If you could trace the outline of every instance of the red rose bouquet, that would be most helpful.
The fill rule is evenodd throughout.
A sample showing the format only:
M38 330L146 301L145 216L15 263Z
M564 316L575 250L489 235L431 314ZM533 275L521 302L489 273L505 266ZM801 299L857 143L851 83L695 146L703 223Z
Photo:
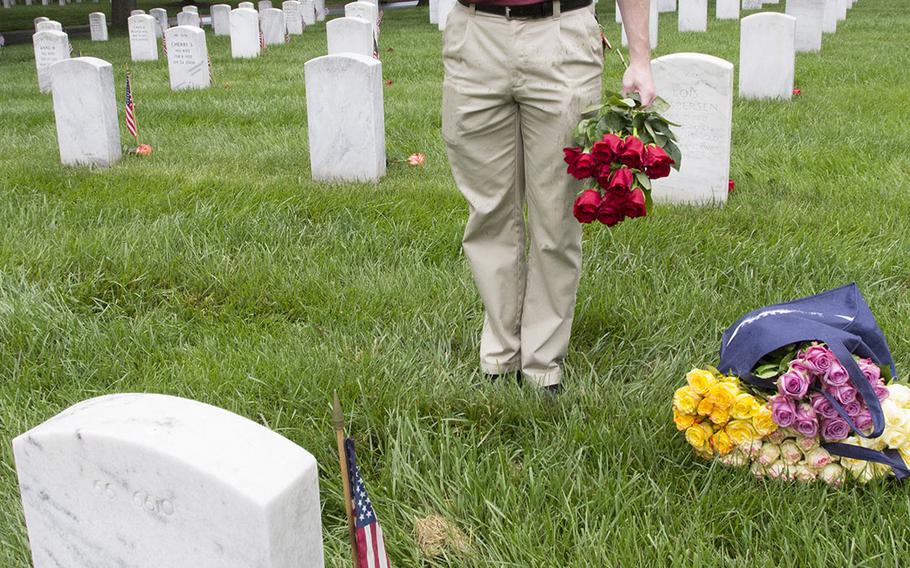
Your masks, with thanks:
M634 93L624 97L616 93L609 93L605 104L587 109L572 134L577 146L564 148L568 174L580 180L591 179L596 183L595 187L583 191L575 200L574 215L580 223L589 223L595 220L612 227L625 219L645 216L651 209L651 180L669 176L671 169L678 169L682 157L675 136L670 127L675 125L659 114L668 108L667 103L659 98L649 107L643 106L639 96Z

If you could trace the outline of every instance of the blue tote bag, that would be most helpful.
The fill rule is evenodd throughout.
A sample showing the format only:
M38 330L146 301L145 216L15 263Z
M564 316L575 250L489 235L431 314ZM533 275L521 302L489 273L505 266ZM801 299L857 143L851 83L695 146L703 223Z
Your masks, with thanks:
M824 342L848 372L852 384L870 412L873 422L873 430L868 436L860 431L839 402L828 393L821 392L857 435L870 438L880 437L886 424L881 405L872 387L853 357L870 358L878 365L890 367L892 376L897 375L887 341L867 303L855 283L816 295L755 310L742 317L724 333L720 353L720 372L738 375L745 381L761 389L776 390L775 382L753 376L752 371L760 360L766 355L791 344L813 341ZM883 463L892 467L898 480L910 475L910 471L897 452L888 450L881 452L842 443L828 443L823 446L834 455Z

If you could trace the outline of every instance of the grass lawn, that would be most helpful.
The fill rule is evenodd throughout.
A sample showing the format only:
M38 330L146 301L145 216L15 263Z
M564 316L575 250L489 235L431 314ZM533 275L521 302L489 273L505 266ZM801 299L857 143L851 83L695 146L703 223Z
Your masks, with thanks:
M439 132L441 82L440 37L423 9L387 12L382 35L386 120L389 172L379 185L326 185L310 181L302 63L326 52L323 25L253 61L232 61L227 38L207 35L217 86L204 92L170 93L165 62L131 64L142 141L155 147L149 158L129 157L106 171L59 166L51 98L38 94L31 45L15 46L0 51L0 503L0 567L23 568L30 565L9 439L85 398L113 392L163 392L212 403L260 422L310 450L319 459L327 565L349 566L330 412L331 390L340 391L395 566L477 567L712 566L900 566L910 554L910 487L887 483L841 490L753 481L748 473L696 460L671 422L670 396L691 366L715 362L721 332L734 318L755 307L858 281L890 340L900 370L910 369L910 197L910 52L905 41L910 15L887 0L861 0L818 54L799 54L796 80L803 93L790 104L735 101L732 171L737 189L725 208L659 207L653 216L614 228L589 227L565 394L553 400L512 384L487 385L476 367L482 309L459 245L467 208L452 182ZM707 34L677 34L675 14L662 15L658 54L695 50L738 61L738 23L710 21ZM448 517L470 538L471 551L423 559L416 546L415 519L434 513ZM73 39L74 51L114 62L120 103L128 41L118 34L108 44ZM424 169L408 168L402 161L416 150L428 155ZM608 82L615 86L621 69L609 58ZM606 11L602 17L618 44L618 28Z

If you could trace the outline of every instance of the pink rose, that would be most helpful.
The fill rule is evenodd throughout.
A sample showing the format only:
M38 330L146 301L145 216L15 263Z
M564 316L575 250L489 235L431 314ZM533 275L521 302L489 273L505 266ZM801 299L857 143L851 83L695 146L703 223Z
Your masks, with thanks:
M851 429L847 422L840 418L835 418L833 419L827 419L822 422L821 435L828 442L834 442L842 440L849 436Z
M795 359L789 363L789 370L799 372L810 378L810 382L818 374L813 367L809 365L804 361L799 359Z
M802 436L809 438L813 438L818 435L818 423L815 412L810 404L806 403L802 403L797 408L796 413L795 430Z
M843 405L844 410L850 417L855 419L863 410L863 407L858 400L854 401Z
M879 383L873 385L873 390L875 394L879 401L883 401L888 398L890 392L884 384Z
M791 426L795 422L796 416L796 410L794 402L786 396L782 394L771 397L770 402L772 406L772 418L775 423L784 428Z
M832 364L837 362L836 356L826 347L822 345L813 345L805 350L803 360L806 365L813 369L814 372L820 375L827 374Z
M831 463L831 456L829 452L823 448L818 447L806 454L805 459L809 467L816 469L821 468L830 463Z
M819 442L817 437L799 437L795 439L798 446L805 452L809 452L819 446Z
M858 365L866 378L872 383L878 382L881 377L881 370L878 365L874 364L871 359L862 359L858 361Z
M810 398L811 404L817 415L820 415L825 418L835 418L839 415L837 412L828 400L820 393L813 393Z
M795 399L800 399L804 397L808 390L810 383L808 376L801 372L791 370L781 376L778 380L777 384L779 393Z
M827 391L834 396L841 404L845 405L857 400L857 392L855 388L849 385L830 387Z
M826 373L824 382L830 386L841 386L847 384L849 380L849 374L845 368L837 361L833 361L831 365L827 373Z

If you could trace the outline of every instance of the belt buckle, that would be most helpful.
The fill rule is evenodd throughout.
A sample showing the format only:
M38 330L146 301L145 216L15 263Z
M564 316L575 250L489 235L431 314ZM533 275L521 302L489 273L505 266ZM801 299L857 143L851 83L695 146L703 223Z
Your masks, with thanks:
M511 7L509 6L505 6L505 16L507 20L511 20Z

